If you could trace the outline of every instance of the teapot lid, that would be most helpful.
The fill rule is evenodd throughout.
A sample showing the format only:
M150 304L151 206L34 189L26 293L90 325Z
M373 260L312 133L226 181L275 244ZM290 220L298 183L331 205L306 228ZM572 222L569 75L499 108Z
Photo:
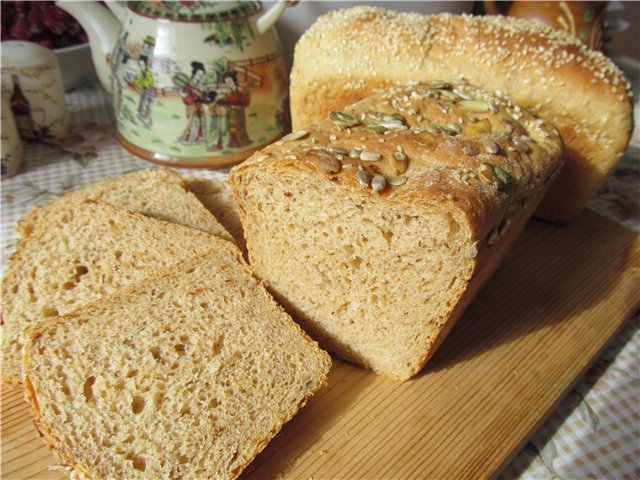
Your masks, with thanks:
M179 0L177 1L128 1L128 7L135 13L148 17L187 22L211 22L240 20L262 11L262 4L258 1L197 1Z

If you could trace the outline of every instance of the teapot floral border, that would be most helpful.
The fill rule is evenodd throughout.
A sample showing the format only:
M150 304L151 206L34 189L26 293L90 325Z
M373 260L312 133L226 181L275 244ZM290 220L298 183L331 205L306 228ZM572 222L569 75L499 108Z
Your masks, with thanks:
M262 6L259 2L253 1L223 2L215 2L184 0L176 1L131 1L127 2L128 7L137 14L157 19L158 18L187 22L225 22L241 20L262 11Z

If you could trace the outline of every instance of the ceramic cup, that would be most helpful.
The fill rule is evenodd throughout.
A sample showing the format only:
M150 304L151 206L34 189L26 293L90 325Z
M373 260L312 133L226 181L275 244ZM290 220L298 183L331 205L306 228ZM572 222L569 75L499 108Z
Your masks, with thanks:
M31 141L45 140L49 138L60 138L66 136L69 130L70 118L64 95L64 88L60 68L54 52L34 43L19 41L7 41L2 43L1 63L2 67L2 89L11 92L9 101L21 139Z
M2 90L2 107L0 112L1 124L1 150L0 169L2 178L6 178L14 175L19 171L23 158L23 146L19 136L15 120L10 107L10 92Z

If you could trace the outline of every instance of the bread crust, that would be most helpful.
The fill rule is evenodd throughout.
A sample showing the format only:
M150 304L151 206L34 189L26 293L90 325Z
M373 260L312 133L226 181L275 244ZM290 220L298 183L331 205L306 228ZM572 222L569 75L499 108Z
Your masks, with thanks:
M562 165L562 142L556 130L503 96L499 97L466 84L436 81L429 84L414 84L392 88L351 105L337 116L334 114L257 153L230 172L230 183L241 212L252 267L272 288L279 280L264 274L262 244L256 243L254 231L257 227L246 214L253 206L246 193L246 186L266 172L277 172L276 178L286 185L287 179L295 176L308 184L328 182L355 198L382 205L391 214L403 212L410 216L430 216L435 210L449 212L456 222L467 229L466 245L471 246L469 268L455 291L450 292L451 306L437 321L438 332L435 338L424 338L419 357L405 370L377 372L403 381L416 374L441 343L473 297L495 270L519 234ZM355 363L371 368L370 364L353 354L351 347L322 333L293 299L273 288L276 298L291 309L322 346ZM375 175L385 177L386 185L376 193L371 187ZM406 171L399 173L398 153L408 161ZM504 175L507 183L502 183L487 170L495 167L496 176ZM359 119L357 124L346 128L340 117L348 121ZM365 186L360 182L364 172L370 183ZM397 126L382 133L381 125ZM363 160L377 154L381 155L377 161ZM337 198L326 198L326 205L336 202ZM403 282L402 278L394 278L392 282ZM292 238L293 251L297 240ZM320 211L325 205L315 205Z
M333 110L339 110L381 88L409 81L422 81L438 78L465 78L483 89L505 92L519 105L538 111L541 117L558 129L566 145L566 161L564 169L537 210L537 217L564 223L576 217L626 150L632 130L631 87L615 64L600 52L589 50L568 33L519 19L491 16L479 17L445 14L428 16L393 12L369 6L330 12L322 17L305 33L296 46L291 79L291 110L294 130L313 123Z

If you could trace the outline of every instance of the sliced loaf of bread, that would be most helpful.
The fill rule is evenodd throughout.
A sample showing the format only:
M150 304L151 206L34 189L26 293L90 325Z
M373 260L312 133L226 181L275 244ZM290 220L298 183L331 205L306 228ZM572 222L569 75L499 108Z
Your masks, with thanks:
M157 277L131 287L69 315L50 320L35 328L25 350L24 364L26 395L40 430L62 463L73 468L76 473L91 478L159 478L228 479L237 477L243 469L324 382L331 362L327 354L319 349L282 310L250 272L237 249L214 238L211 251L175 265Z
M436 81L392 88L354 104L264 149L230 171L230 184L239 205L252 269L266 281L272 293L322 346L345 359L403 381L416 374L437 349L472 299L499 265L562 165L562 143L555 129L509 100L461 82Z
M246 249L242 225L238 209L232 194L229 183L215 179L197 178L185 178L185 188L196 196L201 203L211 212L225 229L230 233L241 250L245 251Z
M97 200L115 205L130 211L197 229L227 240L233 240L230 234L218 223L216 219L202 204L194 194L185 189L185 180L177 173L171 170L162 168L152 168L129 173L96 182L83 189L71 192L35 208L20 221L17 227L18 232L24 237L28 237L37 225L47 222L48 213L61 208L68 208L69 204L90 200Z
M111 293L124 286L143 279L155 269L167 266L179 260L210 249L213 236L198 230L132 213L108 204L90 201L72 205L67 208L55 208L47 216L47 221L38 226L19 246L11 261L2 285L2 376L5 381L19 382L21 378L21 361L25 330L46 318L68 313L79 307Z

